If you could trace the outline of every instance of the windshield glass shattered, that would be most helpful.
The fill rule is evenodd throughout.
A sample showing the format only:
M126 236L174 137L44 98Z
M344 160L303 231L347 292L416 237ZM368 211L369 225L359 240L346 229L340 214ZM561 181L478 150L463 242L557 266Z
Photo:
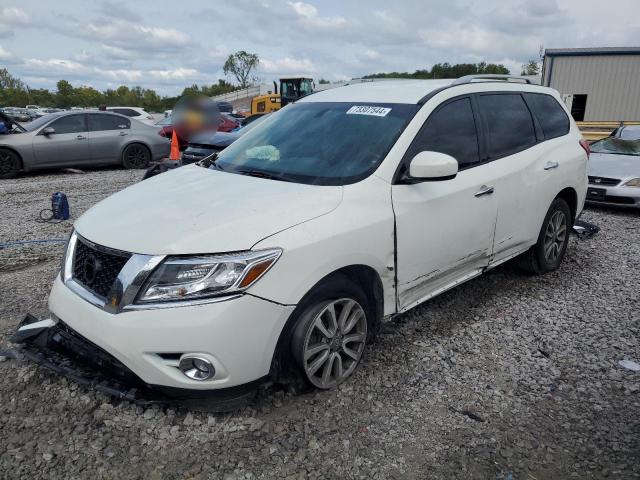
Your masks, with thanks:
M386 155L408 122L418 109L418 105L400 104L381 104L330 102L303 102L289 105L274 114L220 153L214 167L229 172L300 183L323 185L342 185L358 181L372 173Z
M632 140L626 140L614 137L609 137L593 143L590 146L591 151L595 153L614 154L640 156L640 139Z

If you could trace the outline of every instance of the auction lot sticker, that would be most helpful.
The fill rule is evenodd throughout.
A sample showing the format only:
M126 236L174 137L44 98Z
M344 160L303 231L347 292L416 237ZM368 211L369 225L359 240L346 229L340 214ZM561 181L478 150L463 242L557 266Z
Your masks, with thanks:
M382 107L378 106L353 106L345 113L349 114L366 115L383 117L387 115L391 110L391 108Z

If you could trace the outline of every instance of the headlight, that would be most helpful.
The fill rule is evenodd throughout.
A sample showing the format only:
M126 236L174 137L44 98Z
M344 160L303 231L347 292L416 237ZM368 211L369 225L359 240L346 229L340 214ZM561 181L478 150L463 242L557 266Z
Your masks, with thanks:
M77 240L77 235L73 228L65 245L65 246L62 258L60 275L63 283L71 278L72 271L73 257L73 253L75 249L75 245Z
M634 187L640 187L640 178L635 178L626 182L623 186Z
M136 303L142 303L199 299L215 296L230 294L245 290L254 283L274 264L281 254L280 248L267 250L244 252L233 254L186 256L169 256L155 270L142 288Z

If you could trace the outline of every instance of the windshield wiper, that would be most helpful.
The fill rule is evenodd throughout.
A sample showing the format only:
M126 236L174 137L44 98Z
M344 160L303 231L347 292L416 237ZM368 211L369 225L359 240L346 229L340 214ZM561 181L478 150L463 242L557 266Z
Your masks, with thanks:
M209 168L213 167L215 169L223 171L225 170L220 166L222 165L217 164L218 152L215 152L205 157L195 164L204 168Z
M271 173L260 170L241 169L233 171L242 175L250 176L267 179L288 182L293 181L285 176Z

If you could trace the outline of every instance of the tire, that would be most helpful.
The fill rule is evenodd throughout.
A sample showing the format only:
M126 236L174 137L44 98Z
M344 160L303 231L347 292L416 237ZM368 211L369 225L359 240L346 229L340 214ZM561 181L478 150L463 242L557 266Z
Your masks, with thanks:
M126 169L144 169L148 168L151 158L151 153L147 147L139 143L135 143L126 146L122 154L122 163Z
M22 164L19 156L14 152L10 150L6 149L0 149L0 179L8 179L16 177L22 168Z
M544 219L538 238L537 243L533 246L519 258L519 265L522 269L531 274L540 275L556 270L560 265L565 255L572 225L572 220L571 211L566 201L561 198L556 198L552 203Z
M331 389L348 379L356 369L361 360L370 335L373 310L367 297L363 290L344 276L340 275L317 287L298 308L291 340L291 353L299 374L307 384L320 389Z

